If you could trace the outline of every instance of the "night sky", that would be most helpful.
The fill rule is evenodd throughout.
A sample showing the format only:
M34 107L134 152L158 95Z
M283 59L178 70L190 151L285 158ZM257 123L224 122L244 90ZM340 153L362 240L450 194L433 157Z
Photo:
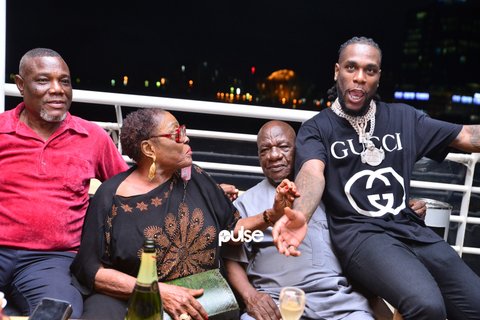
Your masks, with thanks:
M138 1L129 3L102 1L27 1L7 0L7 75L18 71L18 62L23 53L34 47L49 47L58 51L68 63L73 77L81 75L82 79L108 79L112 76L126 74L140 78L158 74L185 64L187 68L205 62L214 67L219 66L229 73L240 75L255 66L258 74L265 76L278 69L287 68L295 70L299 77L326 89L332 85L333 69L339 45L353 36L362 35L374 38L384 51L383 70L396 63L405 33L404 19L407 11L429 3L433 0L371 1L344 0L326 1L301 0L249 1ZM94 80L90 89L97 90Z

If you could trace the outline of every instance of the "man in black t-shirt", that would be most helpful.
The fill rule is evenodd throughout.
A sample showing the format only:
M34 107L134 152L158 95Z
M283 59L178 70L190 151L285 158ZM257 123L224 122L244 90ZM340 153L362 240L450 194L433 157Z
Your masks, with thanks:
M297 256L301 253L296 249L305 236L308 221L321 199L325 203L333 246L345 272L355 281L386 300L400 311L405 319L480 319L480 279L447 243L424 224L408 206L410 180L414 163L423 156L442 161L452 147L468 152L480 152L480 127L458 125L436 120L406 104L386 104L375 99L381 72L381 50L372 39L354 37L341 46L334 76L338 97L330 108L321 112L303 124L297 136L296 169L297 174L295 182L301 195L295 202L293 210L285 209L286 215L276 223L273 232L275 243L282 254Z

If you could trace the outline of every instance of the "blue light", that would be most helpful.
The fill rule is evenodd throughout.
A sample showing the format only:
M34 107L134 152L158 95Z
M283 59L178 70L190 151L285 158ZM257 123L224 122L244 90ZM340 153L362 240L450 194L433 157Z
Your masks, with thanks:
M413 92L404 92L403 98L406 100L414 100L415 98L415 93Z
M480 93L475 93L473 99L473 103L477 105L480 105Z
M472 104L473 100L473 97L469 96L461 96L461 103L468 104Z
M458 103L462 100L461 99L460 95L452 95L452 102L457 103Z
M397 99L402 99L403 97L403 92L399 91L395 91L394 94L394 98Z
M429 99L429 93L421 92L417 92L415 95L415 96L417 100L428 101Z

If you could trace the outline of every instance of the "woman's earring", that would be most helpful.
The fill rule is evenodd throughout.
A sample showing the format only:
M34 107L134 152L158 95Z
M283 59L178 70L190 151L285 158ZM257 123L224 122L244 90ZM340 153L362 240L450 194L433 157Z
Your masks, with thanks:
M156 158L157 157L153 156L152 161L152 163L149 169L148 177L149 181L152 181L154 178L156 174Z

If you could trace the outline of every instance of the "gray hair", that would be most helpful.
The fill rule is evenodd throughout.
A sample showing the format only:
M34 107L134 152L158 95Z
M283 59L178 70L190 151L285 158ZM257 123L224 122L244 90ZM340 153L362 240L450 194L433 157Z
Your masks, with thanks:
M63 59L59 53L51 49L47 48L34 48L25 53L22 57L19 64L19 73L22 74L26 64L27 60L37 57L58 57L62 59L63 61Z

